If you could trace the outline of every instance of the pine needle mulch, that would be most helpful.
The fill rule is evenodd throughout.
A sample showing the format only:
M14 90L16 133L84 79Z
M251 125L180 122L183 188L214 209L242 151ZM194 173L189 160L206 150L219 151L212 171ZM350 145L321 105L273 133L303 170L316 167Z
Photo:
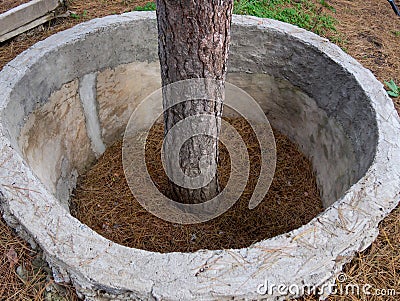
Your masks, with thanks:
M56 284L51 276L51 270L43 260L41 252L36 251L31 249L23 239L16 237L15 233L8 227L2 219L0 220L0 300L7 301L21 301L26 300L39 301L44 299L48 300L71 301L78 300L74 288L69 285Z
M287 232L309 222L314 217L323 210L322 205L311 164L289 139L275 131L275 136L277 147L277 165L274 179L268 193L261 204L256 209L248 210L248 202L257 182L260 171L260 151L258 142L248 123L243 118L227 119L237 130L245 142L248 149L250 160L250 178L240 200L223 215L205 223L190 225L175 224L161 220L145 210L134 198L125 179L122 163L122 142L119 141L107 149L94 166L82 177L73 197L73 214L84 223L105 237L125 246L159 252L190 252L201 249L215 249L247 247L255 242ZM163 169L160 157L163 135L163 126L157 123L150 131L146 148L146 158L149 173L161 192L168 194L168 181ZM230 171L230 159L226 149L221 146L220 153L219 178L223 187L227 183Z

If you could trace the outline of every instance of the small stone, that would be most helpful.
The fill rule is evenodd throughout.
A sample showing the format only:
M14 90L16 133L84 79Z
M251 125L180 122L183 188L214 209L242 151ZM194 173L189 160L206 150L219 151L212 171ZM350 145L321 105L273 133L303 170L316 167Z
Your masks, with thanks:
M27 279L27 272L25 268L21 265L20 265L16 268L16 272L19 277L23 280L26 281Z

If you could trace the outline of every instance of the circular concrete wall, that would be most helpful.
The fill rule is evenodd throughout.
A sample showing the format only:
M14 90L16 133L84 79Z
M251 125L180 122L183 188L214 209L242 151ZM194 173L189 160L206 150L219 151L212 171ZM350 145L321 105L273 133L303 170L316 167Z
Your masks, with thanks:
M344 263L350 261L354 252L365 249L377 236L379 222L399 203L400 177L399 118L382 85L353 59L326 40L296 27L275 21L242 16L234 16L228 81L244 89L257 100L273 126L297 143L312 161L326 210L305 226L280 236L260 242L243 249L160 254L124 247L103 238L69 214L68 200L78 175L104 151L106 146L121 137L131 114L139 102L160 86L155 13L141 12L93 20L57 34L35 45L6 66L0 74L0 179L1 187L0 194L3 214L8 223L33 244L41 246L59 281L72 281L87 300L130 299L159 300L272 299L285 297L277 291L265 292L266 283L273 285L321 286L332 282ZM329 287L325 285L324 294L329 293Z

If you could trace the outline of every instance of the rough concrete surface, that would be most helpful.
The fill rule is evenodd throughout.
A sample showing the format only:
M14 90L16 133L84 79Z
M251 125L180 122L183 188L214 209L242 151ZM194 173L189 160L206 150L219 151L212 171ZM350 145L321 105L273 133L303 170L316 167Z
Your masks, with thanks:
M105 151L105 146L102 140L101 135L100 121L99 121L97 105L96 81L97 77L95 73L91 73L83 76L80 82L79 93L82 103L84 111L88 135L91 141L91 146L97 157Z
M78 91L78 80L63 85L60 90L56 91L49 97L49 101L33 113L29 115L19 137L20 149L27 163L42 183L44 183L51 193L55 194L63 203L67 202L74 186L78 173L84 171L86 166L95 158L90 148L90 143L86 128L84 113L80 101ZM74 147L74 152L68 151Z
M369 71L327 40L293 26L275 21L235 15L232 30L232 43L229 67L231 82L247 90L261 105L273 125L299 144L312 160L327 210L303 227L242 249L160 254L121 246L102 237L70 215L60 200L60 195L65 196L75 184L76 173L94 158L93 136L107 145L122 133L130 112L139 101L159 85L157 61L157 35L155 14L150 12L135 12L91 21L55 35L37 44L8 64L0 74L0 195L3 217L24 237L41 248L59 280L72 281L80 293L88 300L243 300L256 299L277 300L286 298L275 291L270 295L259 294L256 290L266 282L276 285L321 286L334 281L335 276L356 252L366 249L378 235L378 223L398 204L400 195L400 122L393 105L382 86ZM83 99L97 97L97 104L90 103L90 109L83 110L82 95L91 90Z
M148 95L158 89L161 85L160 69L158 60L153 62L138 62L120 65L113 69L109 68L99 73L96 86L97 92L97 99L99 106L99 117L102 128L102 137L106 144L110 145L117 137L121 138L129 119L137 105Z
M355 174L360 162L356 160L353 147L339 123L333 118L329 118L324 110L318 107L316 101L285 79L279 79L267 74L253 74L238 72L228 74L227 80L246 91L258 102L273 127L278 129L292 140L298 144L304 154L308 156L313 164L316 174L317 182L321 192L322 201L325 208L334 203L362 174ZM372 160L366 156L363 160Z

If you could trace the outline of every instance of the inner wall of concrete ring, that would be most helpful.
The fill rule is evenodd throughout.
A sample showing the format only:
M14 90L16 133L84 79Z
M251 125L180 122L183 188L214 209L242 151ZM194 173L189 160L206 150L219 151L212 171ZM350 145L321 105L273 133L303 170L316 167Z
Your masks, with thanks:
M160 77L157 50L157 34L156 21L147 19L118 24L114 23L105 30L96 30L47 52L30 66L13 90L3 116L12 145L22 154L38 177L55 196L67 207L70 193L75 186L78 174L84 171L112 142L121 137L130 116L137 104L160 86ZM356 182L364 175L374 158L378 136L375 114L367 96L352 75L339 65L313 47L288 34L255 26L234 25L232 29L232 41L228 67L229 71L228 81L242 88L257 100L273 126L298 144L313 163L325 208L337 200ZM63 37L60 33L54 42Z

